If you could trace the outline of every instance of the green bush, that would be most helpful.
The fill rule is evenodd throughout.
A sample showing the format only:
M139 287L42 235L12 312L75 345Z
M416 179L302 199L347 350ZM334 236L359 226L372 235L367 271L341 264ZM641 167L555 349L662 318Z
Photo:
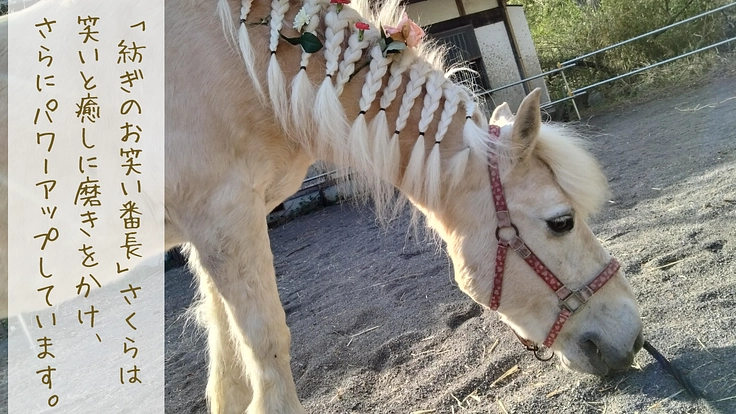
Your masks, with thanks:
M523 5L543 70L555 69L559 63L637 36L726 4L733 0L517 0L509 2ZM579 62L577 67L564 71L574 89L613 77L678 55L735 36L736 10L735 6L719 12L596 55ZM550 92L555 100L566 95L564 85L560 76L547 77ZM634 81L644 79L652 75L646 73L637 78L630 78L613 86L624 89ZM686 66L707 60L701 55L681 64ZM719 51L713 50L711 56ZM732 42L731 50L736 47Z

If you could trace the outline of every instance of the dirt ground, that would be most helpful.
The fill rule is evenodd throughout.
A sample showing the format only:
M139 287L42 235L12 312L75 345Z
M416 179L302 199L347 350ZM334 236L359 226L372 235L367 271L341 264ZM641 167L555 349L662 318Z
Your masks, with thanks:
M379 227L369 209L346 205L329 207L270 231L281 297L292 334L292 366L299 396L310 413L736 413L736 124L736 74L722 70L695 86L672 90L664 96L591 116L579 125L596 145L594 150L611 182L612 199L592 223L593 230L622 264L637 294L645 324L645 337L706 395L706 400L693 401L650 355L643 351L635 358L639 368L606 379L564 371L556 360L544 363L524 351L496 314L473 303L455 285L449 260L438 244L407 232L407 216L385 229ZM178 268L166 274L166 405L168 413L205 413L206 353L202 334L184 325L183 314L193 295L190 274ZM519 368L505 379L493 382L515 366Z

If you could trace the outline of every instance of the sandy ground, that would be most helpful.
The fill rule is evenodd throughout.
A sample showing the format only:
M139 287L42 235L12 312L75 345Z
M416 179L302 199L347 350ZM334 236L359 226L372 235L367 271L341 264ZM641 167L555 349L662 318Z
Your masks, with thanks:
M645 337L706 395L706 400L693 401L651 356L642 351L635 360L640 368L605 379L566 371L555 361L542 363L524 351L496 314L473 303L454 284L450 261L437 244L407 232L408 219L404 217L385 230L378 226L370 210L348 205L328 207L270 231L281 297L292 333L292 367L300 398L310 413L622 413L645 412L678 413L736 413L736 137L736 74L720 72L696 86L671 91L667 96L632 106L611 109L582 123L611 182L613 199L592 222L593 231L621 261L638 297L645 324ZM192 297L191 276L181 268L167 273L166 333L167 413L205 413L206 354L202 334L184 325L182 316ZM515 366L519 369L500 382L493 382Z

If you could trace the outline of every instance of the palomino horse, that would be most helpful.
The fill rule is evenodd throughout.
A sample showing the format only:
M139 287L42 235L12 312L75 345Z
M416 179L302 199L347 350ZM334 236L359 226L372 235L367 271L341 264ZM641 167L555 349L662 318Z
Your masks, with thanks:
M208 332L209 365L208 398L212 413L302 413L290 368L290 335L278 294L265 215L298 189L310 164L319 159L352 168L359 176L356 183L371 194L381 213L389 211L394 187L427 217L428 224L445 240L459 287L478 303L497 310L503 319L528 345L546 343L569 369L600 375L629 368L642 343L642 325L634 294L619 268L585 223L607 194L606 181L595 161L567 131L540 123L538 90L526 97L515 118L505 104L496 109L488 125L468 90L451 82L441 64L441 51L422 39L415 25L402 20L398 0L385 0L378 11L371 11L367 0L355 0L350 4L334 4L326 0L274 1L191 0L166 2L166 247L185 244L199 286L198 317ZM300 36L294 25L324 42L324 53L307 54L301 47L281 41L280 34L292 38ZM398 33L389 48L379 29L398 25ZM369 24L368 29L355 28L356 21Z

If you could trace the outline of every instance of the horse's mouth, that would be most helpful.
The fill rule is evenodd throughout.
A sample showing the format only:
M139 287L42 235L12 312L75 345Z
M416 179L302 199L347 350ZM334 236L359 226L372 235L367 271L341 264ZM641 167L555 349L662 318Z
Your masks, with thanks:
M604 363L603 359L599 355L590 355L581 362L576 362L569 359L562 355L559 356L561 362L564 368L568 370L602 377L608 375L611 371L610 367Z
M578 360L572 360L563 355L558 355L563 366L570 370L600 376L605 376L619 372L623 372L628 370L632 367L635 355L641 350L644 342L643 335L639 334L635 340L632 348L629 352L623 353L611 349L603 348L603 350L592 341L588 340L579 344L579 351L576 353L579 358Z

